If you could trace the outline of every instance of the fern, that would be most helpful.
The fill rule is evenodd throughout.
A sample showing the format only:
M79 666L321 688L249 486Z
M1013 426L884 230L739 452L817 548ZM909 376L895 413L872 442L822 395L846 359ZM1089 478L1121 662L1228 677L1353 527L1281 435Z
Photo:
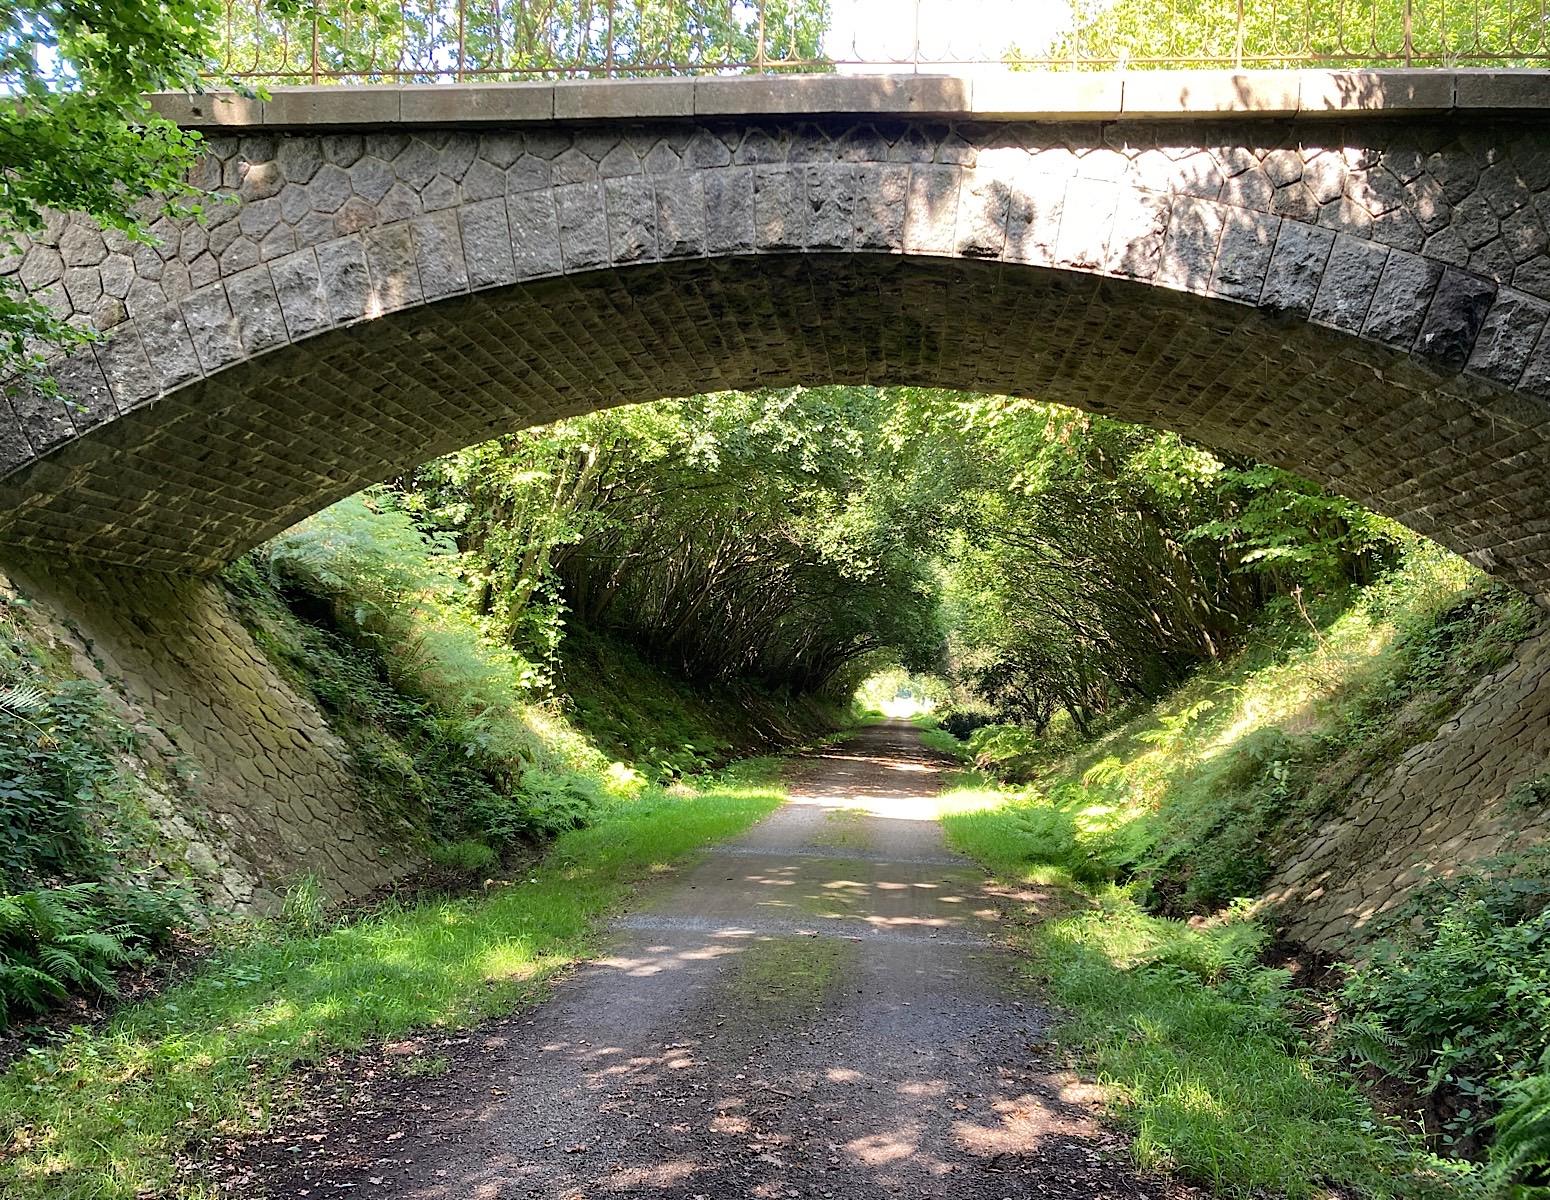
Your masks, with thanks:
M1498 1188L1511 1190L1526 1185L1543 1185L1550 1177L1550 1074L1538 1074L1519 1083L1505 1097L1503 1109L1495 1120L1495 1138L1490 1155L1489 1177Z
M1372 1066L1391 1076L1401 1077L1413 1066L1413 1062L1404 1054L1402 1041L1373 1016L1347 1018L1337 1029L1337 1039L1340 1049L1354 1061Z
M142 953L135 943L143 940L133 927L116 918L114 898L98 883L80 883L0 896L0 1018L7 1018L16 1010L41 1011L77 990L112 995L115 990L112 972L135 961Z
M16 719L25 719L40 712L46 707L49 697L45 689L35 684L27 683L19 683L0 689L0 712Z

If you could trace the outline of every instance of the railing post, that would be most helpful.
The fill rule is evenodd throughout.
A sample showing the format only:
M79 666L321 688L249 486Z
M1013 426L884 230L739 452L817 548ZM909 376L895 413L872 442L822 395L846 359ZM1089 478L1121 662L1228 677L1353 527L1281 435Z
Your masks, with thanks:
M920 69L920 51L921 47L920 32L921 5L924 0L914 0L913 25L912 73L918 74Z
M310 65L311 82L315 85L319 82L320 67L319 60L319 25L318 0L314 0L312 5Z
M1234 64L1237 69L1242 70L1245 33L1245 0L1237 0L1237 7L1235 37Z
M456 81L463 82L465 78L466 31L466 0L458 0L458 28Z
M614 70L614 27L615 11L617 0L609 0L607 12L605 31L606 44L605 59L605 77L612 77Z
M758 11L758 28L755 64L756 70L761 74L766 68L766 0L759 0Z
M1413 0L1404 0L1403 15L1404 61L1407 67L1413 65Z

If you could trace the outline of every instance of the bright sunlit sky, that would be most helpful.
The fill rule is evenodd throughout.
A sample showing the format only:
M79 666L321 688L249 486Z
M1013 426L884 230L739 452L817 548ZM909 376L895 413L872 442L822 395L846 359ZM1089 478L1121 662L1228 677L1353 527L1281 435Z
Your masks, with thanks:
M923 63L951 64L964 60L986 60L991 66L953 67L954 73L1005 70L995 64L1014 43L1025 52L1038 53L1069 25L1070 9L1067 0L919 0L919 33ZM913 0L832 0L832 24L825 41L826 54L837 60L909 60L913 53L917 4ZM839 67L845 73L886 71L886 67Z

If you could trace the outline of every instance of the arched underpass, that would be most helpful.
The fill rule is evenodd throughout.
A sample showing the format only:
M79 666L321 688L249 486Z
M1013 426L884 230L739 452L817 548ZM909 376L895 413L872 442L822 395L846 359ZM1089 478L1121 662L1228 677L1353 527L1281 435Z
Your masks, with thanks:
M1033 396L1160 427L1308 474L1446 544L1542 600L1550 593L1550 523L1544 407L1550 394L1550 145L1532 76L1478 72L1339 72L1105 80L1054 92L1036 77L992 89L940 77L280 90L270 102L168 97L162 107L210 136L195 184L215 193L203 221L159 219L146 247L65 219L5 263L33 293L104 330L103 339L53 368L60 392L14 392L0 416L0 540L12 571L77 621L83 659L130 683L144 715L197 770L213 827L204 834L232 904L272 903L271 884L322 857L340 892L364 892L390 872L319 715L287 688L212 587L196 579L313 511L430 457L511 430L606 406L714 390L825 383L909 384Z
M105 328L106 339L55 368L62 395L21 395L1 436L0 541L26 551L170 571L209 571L317 508L422 460L501 432L609 405L722 389L825 383L911 384L1037 396L1164 428L1308 474L1445 543L1538 597L1550 595L1550 527L1543 411L1550 388L1549 136L1531 115L1492 103L1474 75L1359 74L1289 90L1282 77L1238 77L1227 100L1202 76L1143 114L1104 99L1093 113L982 112L963 94L890 80L721 81L712 116L695 80L665 82L652 91L509 89L381 89L398 101L397 121L362 120L348 90L294 91L213 140L196 182L219 193L203 223L158 221L159 246L137 249L70 222L8 264L32 291ZM186 119L209 125L201 99Z

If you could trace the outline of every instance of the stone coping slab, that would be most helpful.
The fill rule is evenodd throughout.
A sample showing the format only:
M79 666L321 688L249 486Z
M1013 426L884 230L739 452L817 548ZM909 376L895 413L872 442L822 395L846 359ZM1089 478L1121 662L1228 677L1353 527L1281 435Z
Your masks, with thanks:
M1046 121L1195 118L1202 116L1295 117L1431 114L1454 111L1550 111L1550 70L1431 70L1169 71L1114 73L1034 73L987 76L929 75L784 75L569 81L550 83L489 83L274 87L265 99L228 93L159 93L150 98L155 111L189 129L362 128L411 125L468 126L517 123L706 117L866 114L984 120Z

